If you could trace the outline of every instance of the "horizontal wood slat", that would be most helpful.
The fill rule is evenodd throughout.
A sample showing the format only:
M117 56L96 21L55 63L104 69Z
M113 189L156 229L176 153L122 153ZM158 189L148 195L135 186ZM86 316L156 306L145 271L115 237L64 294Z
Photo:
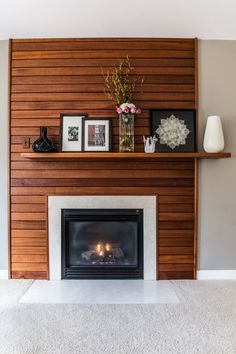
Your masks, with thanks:
M91 47L94 51L107 50L120 51L120 52L132 49L133 50L179 50L194 51L194 40L182 40L184 39L168 40L168 39L164 41L160 40L154 40L150 39L146 40L135 40L131 38L130 40L116 39L105 40L87 40L85 41L81 40L77 42L76 40L69 41L67 40L61 40L57 41L53 40L47 41L43 40L38 42L35 40L32 42L19 42L13 41L12 46L12 51L38 51L36 50L45 51L50 51L55 50L59 51L70 50L91 50Z
M160 264L165 263L177 263L177 264L181 263L188 264L192 264L194 260L194 257L191 255L183 255L179 254L181 255L159 255L159 262Z
M160 200L159 203L159 213L168 212L168 213L172 212L193 212L194 210L194 206L190 203L186 204L178 203L173 204L167 203L161 204Z
M85 75L92 76L98 76L102 75L101 68L99 67L62 67L58 68L18 68L12 69L12 76L55 76L66 76L70 75L81 76ZM141 66L143 67L135 67L134 75L154 75L152 76L159 75L194 75L194 68L190 67L147 67ZM111 71L113 67L107 67L107 71Z
M112 67L114 64L114 58L91 58L87 57L85 61L84 58L78 58L48 59L25 59L24 61L20 60L12 60L12 68L30 68L53 67L51 68L60 67L97 67L99 68L109 66L107 67ZM189 59L189 58L154 58L139 58L133 58L132 61L133 65L137 67L144 67L142 66L151 67L157 67L155 66L164 67L183 67L194 67L194 58Z
M26 203L28 204L12 204L11 207L11 211L14 212L20 212L18 213L27 212L45 212L45 208L46 209L44 204L30 204Z
M47 261L47 257L46 255L36 254L33 253L34 252L32 249L32 253L31 255L18 255L12 254L12 263L25 263L23 262L30 263L44 263L44 265Z
M47 235L47 234L46 230L29 230L25 229L27 230L12 230L11 233L11 237L14 238L24 238L28 237L33 238L31 237L38 238L36 237L40 238L45 239ZM21 206L24 206L24 204L22 205L21 203Z
M12 85L19 84L41 84L39 85L45 84L49 85L54 84L99 84L103 84L104 80L102 76L93 76L89 75L77 76L70 75L64 76L58 75L48 76L44 76L16 76L12 77ZM195 79L194 75L172 75L145 75L145 82L151 84L195 84Z
M180 272L188 272L189 270L189 264L180 264L172 263L174 264L163 263L165 264L160 264L159 267L160 272L173 272L173 273L177 271Z
M192 246L187 247L185 246L180 246L173 247L173 245L172 245L168 247L159 246L159 254L162 255L193 255L193 250Z
M32 195L36 196L54 195L104 195L150 195L156 194L157 195L161 194L165 195L194 196L194 187L155 187L157 188L149 187L105 187L89 187L85 190L84 188L72 187L68 186L66 187L12 187L11 190L13 196L28 196Z
M42 196L36 196L32 195L30 196L12 196L11 199L11 203L14 204L30 204L28 203L35 204L41 204L41 203L45 205L46 199L46 197ZM46 206L45 207L46 209Z
M22 92L29 93L27 92L34 93L57 93L61 92L66 93L99 93L103 92L104 88L103 84L81 84L72 84L50 85L43 84L45 85L38 85L34 84L30 85L24 84L14 85L12 93L24 93ZM194 85L188 84L161 84L157 85L153 84L149 84L143 83L143 93L153 93L151 92L159 93L182 93L180 92L189 93L194 93ZM135 89L135 92L138 92L138 89Z
M18 213L12 212L11 215L11 220L17 221L18 220L22 220L26 221L31 220L46 220L46 213L35 213L37 212L29 213Z
M40 93L16 93L12 94L11 99L12 102L35 102L39 101L43 102L58 101L60 102L65 101L94 101L92 102L99 101L107 101L107 97L106 97L105 93L83 93L85 92L75 93L71 92L67 93L66 92L62 93ZM148 101L194 101L194 93L189 93L185 92L181 93L155 93L157 92L152 93L148 92L148 93L143 92L142 94L137 94L137 100Z
M47 255L47 247L42 247L38 246L34 247L33 246L29 247L18 247L16 245L12 251L12 255L43 255Z
M173 212L171 213L159 213L159 221L167 221L165 220L172 221L179 221L194 220L194 214L192 213L188 213L184 212L180 213Z
M141 38L113 39L108 38L94 39L28 39L12 41L10 60L11 93L10 97L11 155L10 175L11 229L11 274L12 278L41 279L48 279L47 195L158 195L157 235L158 233L157 277L161 279L194 278L194 190L195 172L193 158L188 159L186 155L176 160L167 156L162 159L131 158L127 161L113 158L81 160L71 159L48 160L42 159L27 159L22 153L31 152L31 148L27 149L23 147L25 138L30 139L31 144L38 136L40 126L47 126L49 135L54 142L57 149L59 148L60 113L88 113L90 118L113 118L113 151L118 152L119 121L112 102L104 94L103 74L121 59L128 55L134 68L134 75L145 75L143 94L137 92L136 103L142 108L142 114L135 118L135 152L143 152L143 135L150 135L150 109L197 109L196 60L196 45L194 39L145 39Z
M43 271L47 272L48 266L46 262L44 263L38 262L32 263L34 262L12 262L12 271Z
M181 228L183 229L167 230L163 229L159 230L158 239L161 238L169 238L169 237L173 238L177 238L178 240L183 237L185 237L189 239L193 240L193 230L185 229Z
M174 279L172 280L179 279L193 279L194 277L194 271L179 271L176 269L171 270L173 271L160 271L159 279L161 280ZM191 266L194 267L194 265ZM189 267L190 269L190 264Z
M40 109L38 110L46 109L50 109L60 110L64 112L70 109L78 110L80 112L87 112L90 106L93 109L111 109L112 105L109 101L89 101L91 100L80 102L74 101L68 101L62 102L58 101L44 102L11 102L11 110L29 110ZM165 101L153 99L154 100L145 101L141 102L137 101L137 105L142 104L143 109L148 109L152 106L152 109L194 109L195 105L194 101L184 100L186 101L181 101L175 100Z
M51 50L43 51L40 50L36 51L18 51L12 53L12 60L23 60L31 59L29 60L46 59L87 59L97 59L98 55L96 50L65 50L61 51ZM146 58L150 59L165 58L169 59L173 58L175 59L180 58L184 59L189 58L194 58L194 54L193 51L179 50L152 49L138 50L127 48L126 53L129 57L133 59ZM112 50L99 50L99 58L111 59L116 60L120 60L120 52Z
M158 246L161 247L167 247L171 248L178 247L191 247L191 251L193 248L193 242L192 238L186 237L180 237L176 238L172 237L167 238L167 237L164 238L158 237Z
M62 165L60 161L52 161L48 162L44 161L36 161L12 162L12 170L37 170L42 168L48 170L85 170L112 170L120 170L124 167L124 163L117 160L115 165L114 162L110 162L98 161L100 162L93 161L93 163L89 160L85 161L63 161ZM169 170L170 166L170 162L160 161L151 162L149 161L143 161L142 163L133 161L129 161L129 170L164 170ZM187 162L180 161L176 162L172 162L171 165L174 170L193 170L193 166L192 162ZM24 138L21 138L22 145Z
M12 271L12 278L15 279L42 279L42 280L47 278L47 271L28 271L22 270L24 271Z
M28 230L26 231L31 231L31 237L29 234L29 237L22 237L12 238L12 253L14 253L15 247L21 246L24 247L31 247L29 248L36 247L47 247L47 239L45 234L43 237L33 237L37 231L41 231L42 230L38 230L32 229L34 230ZM23 231L21 230L17 230L18 231ZM15 230L13 230L13 231L17 231Z
M194 187L194 182L192 178L153 178L147 179L138 177L140 178L109 178L101 178L100 180L97 178L89 178L85 180L84 178L45 178L23 178L19 179L15 178L11 180L11 187L25 186L34 187L34 186L61 187L70 185L72 187L100 187L100 188L117 186L118 187L154 187L171 187L175 186L182 187L182 186L189 187Z
M91 172L87 170L85 171L73 170L61 171L59 175L57 170L53 171L54 170L46 171L33 171L27 170L25 171L19 170L15 171L12 171L11 176L13 178L61 178L59 179L68 178L66 179L75 178L87 178L85 179L92 178L117 178L117 175L119 175L119 179L122 178L167 178L167 179L172 178L193 178L193 174L191 170L172 170L144 171L134 170L130 171L118 170L113 171L111 170Z

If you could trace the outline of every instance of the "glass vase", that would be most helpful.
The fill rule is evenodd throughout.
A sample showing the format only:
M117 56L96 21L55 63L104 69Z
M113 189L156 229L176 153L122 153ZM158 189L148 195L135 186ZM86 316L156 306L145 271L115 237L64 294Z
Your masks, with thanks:
M122 152L134 152L134 114L129 113L125 114L126 113L122 113L120 114L119 115L119 151Z

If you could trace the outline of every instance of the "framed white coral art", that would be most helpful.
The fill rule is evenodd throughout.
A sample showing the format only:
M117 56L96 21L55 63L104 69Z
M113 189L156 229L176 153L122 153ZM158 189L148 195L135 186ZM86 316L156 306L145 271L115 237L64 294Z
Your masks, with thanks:
M158 139L156 145L156 152L192 152L196 151L196 114L195 110L151 110L151 136L155 135Z

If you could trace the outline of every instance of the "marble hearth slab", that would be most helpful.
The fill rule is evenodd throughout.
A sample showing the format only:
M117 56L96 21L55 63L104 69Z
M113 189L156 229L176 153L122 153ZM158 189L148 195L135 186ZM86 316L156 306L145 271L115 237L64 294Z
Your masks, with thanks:
M67 303L90 304L141 304L178 303L180 302L176 294L172 285L169 281L156 281L134 280L71 280L53 281L39 280L34 282L32 286L28 290L20 300L21 303Z

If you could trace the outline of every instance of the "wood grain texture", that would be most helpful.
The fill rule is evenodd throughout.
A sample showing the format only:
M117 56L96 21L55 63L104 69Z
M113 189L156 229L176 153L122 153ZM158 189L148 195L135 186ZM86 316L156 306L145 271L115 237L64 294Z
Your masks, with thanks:
M128 153L130 154L122 153L68 153L37 153L27 152L25 153L21 153L21 156L26 158L35 160L40 159L44 160L48 159L52 160L61 159L67 160L68 159L91 159L96 159L94 160L103 159L124 159L122 160L131 159L139 159L146 160L175 159L182 159L184 163L188 159L209 159L226 158L231 157L231 153L227 152L212 153L200 152L175 152L171 153L167 152L147 154L145 153ZM16 148L13 143L13 151L21 152L22 148ZM135 132L140 132L137 128Z
M37 138L40 126L47 125L49 134L58 148L59 140L60 113L72 113L87 112L91 118L113 118L113 152L118 152L118 119L112 103L104 94L101 68L106 71L122 58L129 56L134 67L134 75L146 75L142 95L138 94L136 102L142 109L142 114L135 119L135 153L143 153L142 134L150 135L149 109L167 108L178 108L187 109L197 108L197 41L192 39L143 39L139 38L119 39L102 39L37 39L13 40L10 52L10 92L9 96L10 116L10 211L10 240L11 278L24 278L47 279L49 274L48 267L47 202L47 195L156 195L158 200L157 229L158 236L157 279L194 278L196 263L196 202L197 198L196 175L197 157L192 155L181 155L176 158L168 154L164 156L128 155L126 159L120 157L96 155L92 156L60 156L47 159L47 155L24 155L32 150L22 148L25 137L30 138L31 143Z
M15 279L34 279L43 280L47 278L48 271L27 271L25 270L21 271L17 270L19 271L12 271L12 278Z

